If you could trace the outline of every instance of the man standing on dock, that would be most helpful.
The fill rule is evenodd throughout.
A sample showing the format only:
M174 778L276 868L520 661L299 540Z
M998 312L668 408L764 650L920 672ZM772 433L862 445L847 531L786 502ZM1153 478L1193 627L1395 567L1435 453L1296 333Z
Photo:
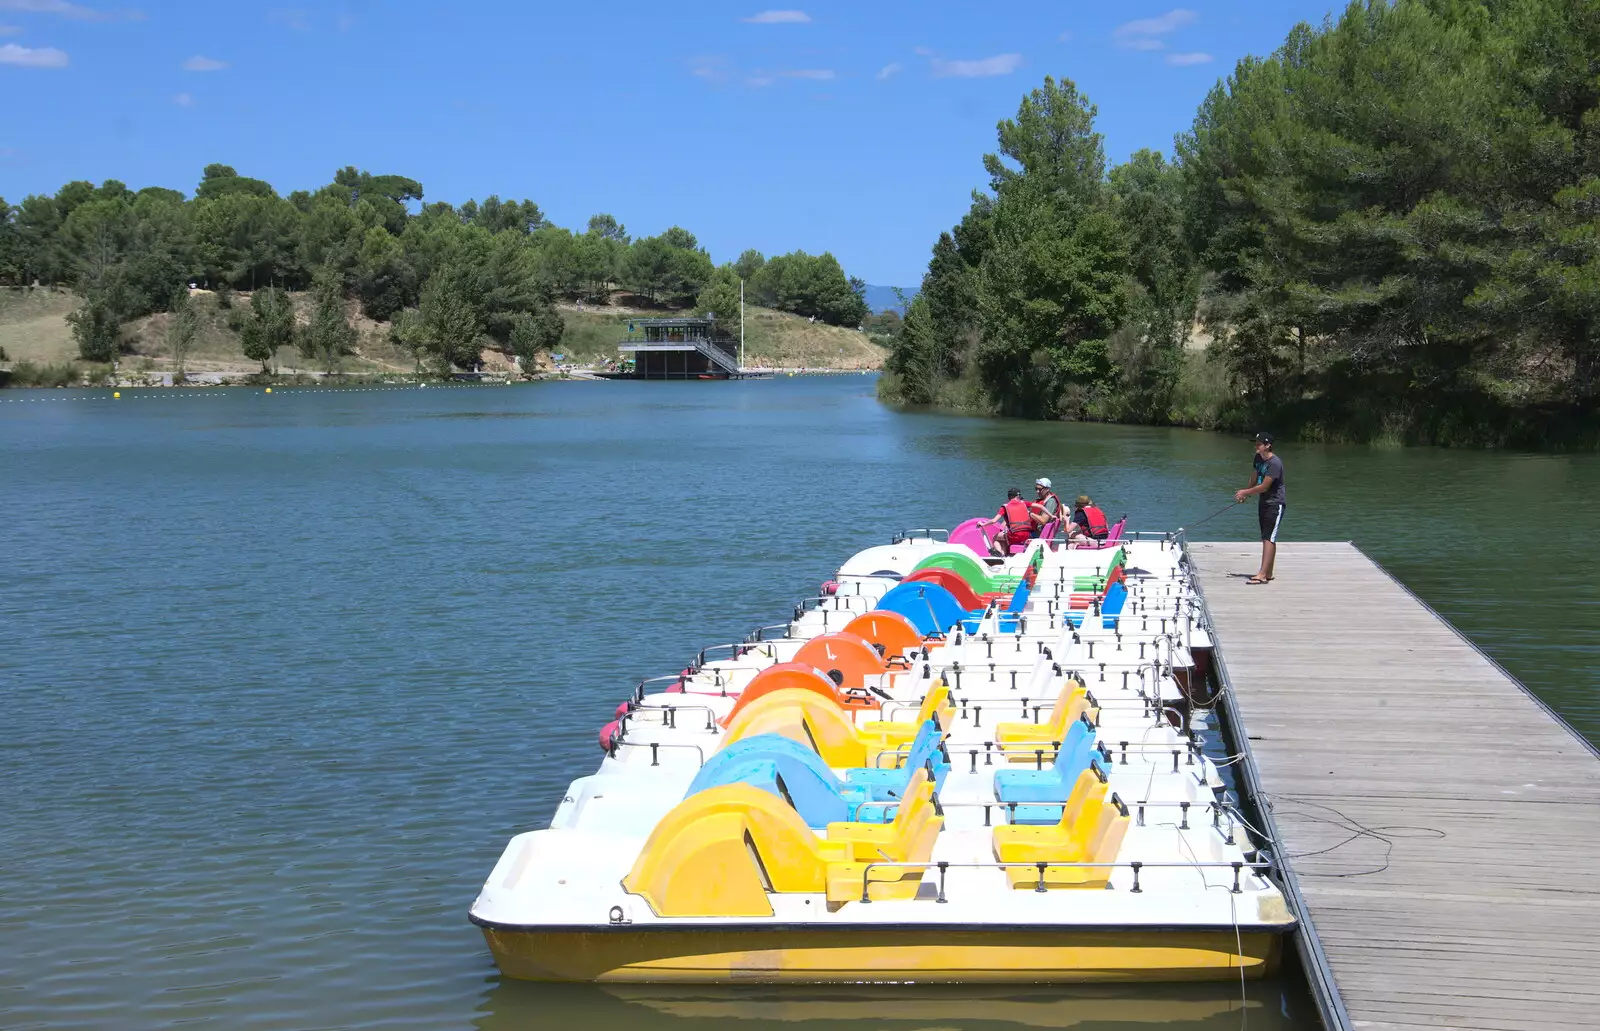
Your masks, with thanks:
M1260 497L1258 512L1262 543L1262 557L1259 571L1245 582L1251 585L1266 584L1273 579L1277 539L1286 503L1282 460L1273 453L1273 439L1271 433L1261 432L1256 435L1253 467L1254 485L1235 492L1236 502L1242 503L1252 494Z

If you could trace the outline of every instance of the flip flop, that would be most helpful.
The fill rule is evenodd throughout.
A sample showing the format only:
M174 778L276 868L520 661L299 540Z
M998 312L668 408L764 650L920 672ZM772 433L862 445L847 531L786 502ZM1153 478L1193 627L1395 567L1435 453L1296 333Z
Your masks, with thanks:
M1263 579L1256 576L1251 576L1246 581L1246 585L1264 585L1271 581L1267 579Z

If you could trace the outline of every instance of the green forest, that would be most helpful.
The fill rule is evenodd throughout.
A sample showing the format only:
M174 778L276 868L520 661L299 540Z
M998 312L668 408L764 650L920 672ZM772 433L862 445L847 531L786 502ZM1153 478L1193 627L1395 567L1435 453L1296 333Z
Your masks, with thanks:
M83 301L68 317L81 360L108 363L124 350L124 323L145 315L171 311L176 354L194 331L189 287L211 289L231 312L244 356L267 366L280 347L292 346L333 370L354 341L346 306L352 298L369 318L388 323L394 342L443 373L473 365L485 347L526 358L559 346L564 324L552 306L558 298L604 303L623 290L632 304L737 317L741 279L751 303L846 327L858 327L868 314L861 280L848 278L832 254L788 253L768 259L754 249L718 267L691 232L675 225L659 235L634 239L612 214L596 214L581 233L553 225L535 202L489 198L460 204L425 203L422 183L345 167L323 188L280 195L270 184L217 163L206 167L192 197L172 188L148 187L135 191L118 181L68 183L53 195L29 195L13 206L0 197L0 287L71 287ZM306 290L315 300L308 319L298 319L287 294ZM249 304L232 305L234 291L250 291Z
M998 150L982 159L988 181L958 225L938 237L919 293L900 328L880 391L886 400L1043 419L1097 419L1239 430L1263 427L1303 439L1530 447L1596 446L1600 335L1600 2L1581 0L1359 0L1320 27L1299 24L1270 58L1246 58L1210 92L1169 156L1146 149L1108 170L1093 104L1068 80L1045 79L998 128Z

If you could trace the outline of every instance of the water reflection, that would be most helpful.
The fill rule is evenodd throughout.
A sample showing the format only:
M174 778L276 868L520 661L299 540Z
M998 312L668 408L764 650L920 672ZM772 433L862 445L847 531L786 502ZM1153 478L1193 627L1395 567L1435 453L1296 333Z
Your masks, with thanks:
M988 1031L1014 1027L1093 1031L1166 1025L1235 1031L1244 1024L1261 1031L1311 1026L1282 987L1272 982L1250 983L1242 999L1240 984L1040 986L1027 985L779 987L747 987L635 985L541 985L505 980L493 986L474 1025L482 1031L526 1031L579 1025L625 1026L636 1031L683 1031L690 1026L708 1031L748 1028L751 1023L778 1022L829 1031L899 1028L908 1031Z

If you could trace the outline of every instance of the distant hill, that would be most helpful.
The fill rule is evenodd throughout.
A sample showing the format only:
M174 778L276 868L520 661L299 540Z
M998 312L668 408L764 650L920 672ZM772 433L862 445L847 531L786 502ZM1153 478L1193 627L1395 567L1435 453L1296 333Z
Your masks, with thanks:
M865 289L865 299L870 309L875 313L893 310L899 311L903 316L904 312L895 292L896 288L891 286L879 286L868 284ZM901 288L905 294L908 300L916 296L919 291L915 288Z
M751 306L746 312L746 357L749 365L784 369L809 368L880 369L888 349L859 331L809 321L797 315ZM11 362L83 369L66 317L82 303L69 291L46 288L32 291L0 289L0 348ZM200 328L186 364L189 372L242 376L258 371L259 364L243 357L240 336L230 323L229 316L249 309L248 293L233 294L232 309L223 309L214 293L199 290L193 297ZM630 319L673 313L588 304L582 311L565 302L557 305L566 329L559 351L581 364L616 357ZM352 300L347 313L357 334L356 352L341 364L348 374L410 373L415 361L390 341L389 324L364 318ZM133 320L123 326L129 350L120 363L124 371L159 374L173 370L167 343L168 314L160 313ZM278 357L284 370L318 367L287 348ZM311 295L293 292L290 297L302 319L310 319ZM496 368L495 355L485 351L485 361Z
M888 349L861 332L810 321L797 315L749 305L745 317L746 361L751 367L874 369L881 368ZM627 333L627 324L635 318L674 313L588 305L580 312L564 302L557 306L567 326L560 351L580 361L596 361L605 357L616 357L618 344Z

